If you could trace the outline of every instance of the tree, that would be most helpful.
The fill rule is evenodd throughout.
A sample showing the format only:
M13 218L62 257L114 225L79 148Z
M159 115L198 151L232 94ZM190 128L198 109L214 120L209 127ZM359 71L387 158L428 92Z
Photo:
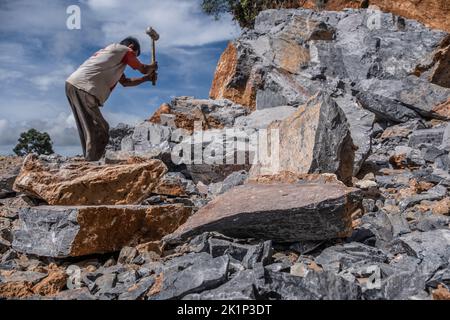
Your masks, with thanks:
M20 156L24 156L30 153L35 153L39 155L49 155L54 153L52 146L52 142L50 137L48 133L44 132L42 133L33 128L25 132L21 133L20 137L16 146L13 150L16 155Z
M202 8L205 13L209 15L213 15L217 20L222 14L228 13L232 15L235 21L237 21L242 28L253 28L255 19L260 12L267 9L286 8L297 8L302 6L307 0L203 0L202 4Z

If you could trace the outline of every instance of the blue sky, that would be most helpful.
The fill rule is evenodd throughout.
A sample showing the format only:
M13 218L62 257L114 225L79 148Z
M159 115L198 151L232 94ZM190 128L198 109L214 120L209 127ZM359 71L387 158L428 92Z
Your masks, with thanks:
M141 42L143 54L139 57L145 64L150 62L150 41L144 30L151 24L162 36L158 43L159 81L155 88L150 83L134 88L117 87L102 110L111 127L121 122L132 124L149 117L161 103L168 102L175 96L185 95L207 98L217 62L228 41L239 34L239 28L228 16L217 21L203 14L200 9L200 0L82 0L78 1L70 0L0 0L0 154L10 154L20 133L32 127L49 132L54 142L55 151L62 154L71 155L81 152L75 124L64 91L64 80L94 52L110 43L117 42L129 35L137 37ZM66 12L69 5L78 5L81 10L81 30L67 30L66 21L69 16ZM129 67L125 73L130 76L138 76Z

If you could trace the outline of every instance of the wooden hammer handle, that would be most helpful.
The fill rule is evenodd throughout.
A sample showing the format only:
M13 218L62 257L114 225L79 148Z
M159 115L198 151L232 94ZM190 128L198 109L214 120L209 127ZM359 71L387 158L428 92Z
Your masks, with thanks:
M155 40L152 39L152 63L155 63L156 61L156 49ZM156 80L153 80L152 83L154 87L156 84Z

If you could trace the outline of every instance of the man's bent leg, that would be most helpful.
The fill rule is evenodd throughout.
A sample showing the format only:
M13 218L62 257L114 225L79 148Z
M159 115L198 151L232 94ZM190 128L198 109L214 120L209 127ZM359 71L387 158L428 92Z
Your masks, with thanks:
M109 125L103 117L98 106L88 107L88 111L93 122L89 124L88 131L88 138L86 141L86 159L89 161L96 161L100 159L103 155L105 151L107 145L109 141Z
M109 125L103 117L99 109L99 105L95 97L68 84L68 96L72 106L82 142L83 150L85 159L89 161L98 161L103 155L106 147L109 141Z
M85 116L83 110L82 102L76 92L78 89L70 84L66 82L66 95L72 110L77 127L83 152L83 156L86 157L86 137L85 135L86 131L86 127L85 122L86 124Z

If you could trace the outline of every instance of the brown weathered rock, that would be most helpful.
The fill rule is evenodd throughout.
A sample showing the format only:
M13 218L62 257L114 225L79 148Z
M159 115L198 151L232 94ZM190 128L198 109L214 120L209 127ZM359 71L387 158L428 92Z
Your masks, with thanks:
M279 173L274 175L263 175L255 177L250 178L246 183L265 184L288 183L292 184L295 183L302 183L335 184L340 184L346 186L342 182L338 180L337 176L333 174L300 174L287 171L283 171Z
M231 237L244 238L271 239L278 242L292 242L306 240L319 240L337 238L348 236L351 231L351 214L359 204L358 193L356 189L346 187L342 183L328 184L307 183L303 184L284 184L280 183L268 184L251 184L236 187L217 197L191 217L179 228L172 234L163 239L168 242L178 242L195 235L210 231L215 231Z
M438 285L438 287L437 289L432 291L432 294L433 300L450 300L450 292L446 287L442 285Z
M42 296L46 296L58 294L62 290L66 287L68 275L64 269L54 268L50 270L49 269L49 273L47 277L33 287L32 289L34 293Z
M447 101L437 106L433 109L433 111L441 116L445 117L449 119L450 119L450 97Z
M166 195L176 197L185 197L192 194L197 193L196 187L192 181L185 179L183 175L179 173L168 173L162 177L158 184L155 188L154 193L160 195Z
M0 286L0 298L4 299L19 298L24 298L29 297L33 295L32 286L33 285L28 282L23 281L19 282L13 282L1 283Z
M15 182L14 189L32 196L40 198L52 205L109 205L138 204L150 194L161 178L167 171L167 167L159 160L152 160L120 165L102 165L81 161L58 164L50 163L40 159L34 155L28 155L19 175Z
M439 201L423 201L418 205L415 206L419 211L424 212L431 211L433 214L448 215L450 214L450 198L447 197Z
M228 99L247 107L251 110L255 110L256 106L256 94L257 88L261 80L256 71L251 71L249 77L240 83L235 83L233 79L239 70L239 64L236 47L234 43L230 42L224 52L221 56L217 66L209 96L213 99Z
M297 174L318 173L335 173L343 183L350 184L353 173L355 150L345 115L333 99L323 94L318 94L306 104L298 108L296 112L285 120L272 123L268 129L268 135L272 135L272 130L277 130L279 137L279 156L271 153L271 161L259 163L253 166L250 172L250 178L267 174L275 174L281 171L289 171ZM273 138L268 138L271 144L278 142L272 142Z
M164 102L152 116L149 120L150 122L155 123L161 123L161 115L167 114L171 114L171 108L169 104L165 103Z
M117 251L126 246L134 246L140 243L159 240L164 236L176 230L191 215L191 209L179 204L175 205L155 206L109 206L65 207L61 206L51 207L40 207L23 209L20 213L20 224L14 231L14 238L13 247L17 251L41 256L54 257L82 256L97 253L104 253Z

